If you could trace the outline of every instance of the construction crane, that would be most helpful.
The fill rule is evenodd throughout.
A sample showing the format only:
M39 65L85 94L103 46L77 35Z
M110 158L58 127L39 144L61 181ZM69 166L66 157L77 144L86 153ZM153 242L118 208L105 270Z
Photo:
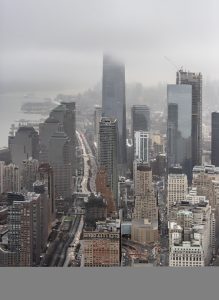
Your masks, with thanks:
M182 66L179 68L171 59L166 56L163 57L178 71L183 69L183 66Z

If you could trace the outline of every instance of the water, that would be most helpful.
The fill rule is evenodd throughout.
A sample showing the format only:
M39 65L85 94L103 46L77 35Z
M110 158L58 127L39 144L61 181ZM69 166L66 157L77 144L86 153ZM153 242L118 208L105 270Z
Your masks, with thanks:
M49 95L33 95L25 96L22 92L22 94L17 93L15 94L1 94L0 97L0 148L8 145L8 137L11 125L13 122L16 126L17 125L16 120L24 119L29 120L39 120L43 117L41 115L29 114L25 114L21 112L21 105L25 102L43 101Z

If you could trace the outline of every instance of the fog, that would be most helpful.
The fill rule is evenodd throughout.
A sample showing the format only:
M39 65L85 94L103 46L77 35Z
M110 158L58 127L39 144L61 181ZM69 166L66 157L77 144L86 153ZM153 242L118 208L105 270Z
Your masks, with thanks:
M69 91L75 92L82 91L94 85L101 80L103 51L111 52L123 60L126 66L126 82L140 82L146 86L155 85L161 82L175 83L176 68L183 66L186 70L202 72L205 79L219 80L219 41L218 36L219 20L218 16L219 6L217 0L186 0L182 1L170 0L156 0L152 1L140 0L131 1L123 0L26 0L1 0L0 5L0 88L2 93L21 91ZM173 63L166 60L164 56L168 57Z

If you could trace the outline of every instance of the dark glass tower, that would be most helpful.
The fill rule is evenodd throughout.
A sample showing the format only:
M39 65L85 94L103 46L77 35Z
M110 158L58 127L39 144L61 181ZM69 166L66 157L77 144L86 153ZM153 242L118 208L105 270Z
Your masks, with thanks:
M184 72L183 70L179 70L177 73L176 83L179 84L184 84L191 85L192 87L192 165L201 165L202 163L202 74L200 73Z
M212 121L211 146L211 163L217 167L219 167L219 112L213 112L212 115L211 121Z
M125 165L127 161L126 148L126 107L125 84L125 65L117 61L113 58L107 55L104 55L103 60L103 67L102 90L102 116L105 117L116 118L118 122L118 163L121 165Z
M148 106L146 105L133 105L132 108L131 112L132 116L132 135L134 135L134 132L137 131L144 131L149 132L150 128L150 110Z
M167 89L168 111L167 134L168 145L167 149L167 153L168 169L178 164L182 166L184 172L191 180L192 170L192 151L191 147L192 131L192 89L191 85L168 85Z

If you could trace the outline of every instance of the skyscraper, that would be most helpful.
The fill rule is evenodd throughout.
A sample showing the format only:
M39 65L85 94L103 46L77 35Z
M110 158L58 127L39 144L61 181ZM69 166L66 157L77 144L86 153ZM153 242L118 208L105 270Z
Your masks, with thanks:
M103 60L103 67L102 90L102 117L108 117L117 119L118 123L118 163L121 165L125 165L127 161L126 148L126 107L125 84L125 66L108 55L104 55Z
M219 112L213 112L212 114L211 123L212 121L211 139L211 163L217 167L219 167Z
M132 135L134 139L134 132L137 131L144 131L149 132L150 130L150 110L148 106L146 105L133 105L131 111L132 131Z
M140 220L147 219L151 222L156 223L158 219L158 215L157 202L153 186L152 179L152 169L145 163L134 161L134 187L135 205L133 217L133 219Z
M117 127L118 121L114 118L109 118L103 117L100 122L99 137L100 148L99 157L99 163L100 167L106 170L107 176L107 182L112 191L117 205L118 187L118 165L117 167L118 161L118 155L117 148L118 142Z
M67 135L63 132L57 132L50 138L49 149L49 164L53 167L55 186L55 192L56 198L63 198L70 197L72 193L72 183L71 178L72 180L71 171L72 170L71 163L71 146L70 141Z
M99 154L99 125L102 115L102 107L98 105L95 106L94 115L94 141L96 146L97 154L97 158Z
M44 123L40 123L39 126L39 144L40 148L39 159L40 163L48 163L48 153L49 141L52 135L56 132L61 130L60 126L61 127L62 126L58 120L53 117L50 117L46 119Z
M23 127L19 127L14 137L11 138L10 141L11 161L16 165L19 166L22 164L23 160L29 159L31 157L35 159L38 159L39 155L39 138L38 134L34 128L33 127L25 126L21 126Z
M167 156L168 168L177 164L181 165L184 171L191 180L192 168L192 151L191 147L192 139L192 86L184 84L182 85L176 85L172 84L167 86L168 115L167 128L167 142L168 146L167 149Z
M177 73L176 83L178 84L187 85L191 85L192 87L192 166L197 165L201 165L202 163L202 75L203 74L199 73L186 72L180 69Z
M20 171L18 167L16 165L12 164L6 165L5 162L0 161L0 193L16 192L20 192L21 185L20 178Z
M59 121L59 123L63 126L63 130L70 140L69 139L71 149L70 154L71 165L72 169L72 174L74 175L75 174L76 164L76 113L75 102L61 102L61 104L57 106L54 110L51 111L50 116L51 117Z

